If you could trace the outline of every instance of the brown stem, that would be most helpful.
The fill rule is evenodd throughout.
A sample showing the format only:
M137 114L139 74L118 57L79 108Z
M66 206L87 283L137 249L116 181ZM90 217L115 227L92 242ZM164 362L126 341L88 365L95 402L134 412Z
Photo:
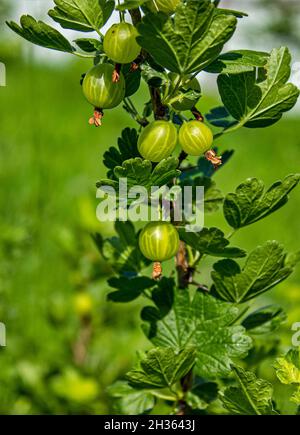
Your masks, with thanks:
M180 289L186 289L191 282L193 277L194 269L189 266L187 259L187 255L185 246L184 242L180 241L179 249L176 256L176 265L178 281L178 285Z
M159 89L156 88L149 85L149 90L150 92L154 115L155 119L164 119L166 116L166 108L167 107L162 104ZM142 19L140 10L141 9L137 8L136 9L132 9L129 11L132 19L133 25L137 25L141 20ZM145 50L141 50L141 55L144 61L147 58L148 54Z
M149 89L153 108L154 116L155 120L165 119L166 115L166 106L162 105L161 98L159 89L149 85Z
M192 114L194 115L195 119L201 122L205 121L204 120L204 118L200 111L194 106L191 110Z
M189 266L187 260L186 252L184 243L181 240L179 250L176 256L176 266L178 275L179 287L182 288L187 288L189 283L192 279L193 271ZM166 107L162 104L159 90L155 87L149 86L154 115L155 119L164 119L166 115ZM192 372L190 372L181 379L181 383L182 387L184 393L190 389L190 385L192 377ZM130 16L131 14L133 24L136 25L141 21L141 14L139 8L130 10ZM184 399L179 402L179 410L178 415L184 415L187 408L188 407ZM183 151L179 157L179 165L188 156ZM153 268L153 278L154 274L155 265ZM188 390L185 390L187 385L189 385ZM161 264L160 266L160 277L161 275ZM145 57L147 54L145 51ZM159 268L157 265L157 271Z
M133 9L129 10L129 14L130 13L133 25L136 26L141 20L141 13L139 8L135 8L137 9Z

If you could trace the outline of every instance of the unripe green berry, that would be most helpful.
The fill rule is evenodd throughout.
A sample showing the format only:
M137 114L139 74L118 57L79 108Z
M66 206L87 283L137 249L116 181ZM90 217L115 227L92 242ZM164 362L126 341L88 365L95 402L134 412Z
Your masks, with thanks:
M158 262L164 261L169 259L176 255L179 248L179 237L178 233L176 229L171 223L165 222L149 222L144 228L140 234L139 239L139 246L141 251L144 256L150 260Z
M172 122L161 120L156 120L151 123L144 128L139 137L138 144L138 150L142 157L149 160L153 162L158 162L165 158L169 157L175 148L177 141L177 132L176 128Z
M124 64L129 63L135 60L140 53L141 47L137 44L136 39L138 33L136 29L133 25L128 23L122 22L123 23L113 24L107 32L106 32L103 43L103 47L106 55L112 60L117 63Z
M90 70L88 72L84 78L82 85L84 95L90 104L99 109L109 109L115 107L121 103L125 95L125 80L123 75L120 71L120 77L118 82L113 82L112 79L114 68L111 64L106 63L102 63L95 66Z
M187 122L184 122L179 131L179 142L183 150L188 154L194 156L199 156L203 154L208 151L211 147L213 142L213 134L209 127L208 127L202 122L195 120Z

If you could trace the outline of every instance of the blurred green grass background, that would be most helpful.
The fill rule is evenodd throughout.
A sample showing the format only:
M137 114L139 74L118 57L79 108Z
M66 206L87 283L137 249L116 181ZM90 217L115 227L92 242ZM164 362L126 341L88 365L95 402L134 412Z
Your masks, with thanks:
M124 305L106 302L107 285L106 278L111 272L101 259L90 238L90 232L99 231L107 235L113 232L112 225L98 223L95 214L96 207L95 182L106 173L102 163L103 152L110 146L115 145L122 128L135 125L128 115L119 108L105 113L104 124L100 129L91 128L87 123L91 110L82 95L79 83L81 74L89 68L91 62L71 60L60 66L39 63L29 56L25 62L18 51L14 57L4 44L0 51L7 68L7 86L0 88L0 211L0 319L7 327L7 346L0 349L0 413L98 413L102 414L114 411L105 388L124 374L133 362L136 350L148 346L140 328L139 312L144 300ZM235 149L234 157L215 177L218 187L225 193L233 191L237 185L248 177L260 177L268 186L275 181L300 170L300 126L298 113L294 113L274 126L263 130L244 129L217 142L221 150ZM275 238L283 243L288 251L299 251L299 226L300 192L298 187L286 206L264 220L241 231L234 237L232 243L250 250L266 240ZM269 338L270 346L280 335L286 348L291 345L291 323L300 320L300 270L288 280L259 301L282 303L289 315L288 321L278 334ZM76 353L85 328L74 303L74 297L79 294L89 295L92 305L91 337L88 342L84 362L77 362ZM220 211L217 215L207 216L206 226L217 225L228 232ZM204 112L219 102L211 95L200 102L199 107ZM266 378L275 381L270 364L260 370ZM139 106L147 95L145 89L141 89L135 98ZM208 280L205 270L202 275Z

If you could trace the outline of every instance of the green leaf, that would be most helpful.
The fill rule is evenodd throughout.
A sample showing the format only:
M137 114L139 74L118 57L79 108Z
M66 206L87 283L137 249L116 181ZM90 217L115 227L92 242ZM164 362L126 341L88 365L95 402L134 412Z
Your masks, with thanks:
M285 260L285 265L289 267L293 267L294 268L300 261L300 251L296 251L298 252L288 254Z
M216 13L225 14L233 15L237 17L238 18L243 18L248 16L248 14L244 12L230 9L217 8L219 9L216 9Z
M200 379L197 379L194 386L187 393L185 397L186 402L191 409L204 410L208 407L210 403L217 399L218 395L218 385L213 382L206 382Z
M49 10L48 14L52 19L60 24L64 28L86 32L98 31L106 22L112 13L114 8L115 2L111 0L67 0L54 0L56 5L53 9Z
M286 313L284 311L280 306L276 305L271 305L258 309L249 315L242 321L242 325L252 334L257 335L265 334L276 331L287 319Z
M184 242L200 253L218 257L231 258L242 257L246 256L246 252L240 248L232 247L228 247L229 241L224 237L224 233L217 228L211 227L213 228L204 228L199 232L196 233L192 232L187 232L183 230L179 230L180 237Z
M8 26L19 35L29 41L37 45L51 49L71 53L73 53L74 49L68 40L59 32L55 29L41 21L36 21L32 16L28 15L23 15L20 20L20 26L14 22L7 22Z
M119 290L112 292L107 295L107 299L111 301L118 302L128 302L132 301L141 295L145 289L153 288L156 284L156 281L145 276L139 276L137 277L128 278L126 277L113 277L108 280L108 284L112 287Z
M285 253L282 246L276 241L267 241L264 245L259 246L250 253L242 270L238 264L233 260L228 259L220 261L214 264L214 270L211 274L214 284L213 290L218 294L221 299L232 302L238 303L242 303L260 295L273 287L288 277L294 270L290 267L285 266Z
M268 336L267 337L263 336L261 337L255 336L254 344L244 361L247 367L252 368L257 371L261 364L267 360L273 360L278 354L280 347L280 339Z
M216 186L215 181L210 178L206 176L193 177L193 173L197 173L201 172L200 166L193 171L187 171L190 173L188 177L184 178L181 182L180 185L184 190L184 186L192 186L193 190L193 198L196 199L196 186L203 186L204 190L204 208L205 212L209 213L217 211L222 203L224 198L222 193ZM184 172L181 173L184 175Z
M245 72L252 71L257 67L264 67L268 61L269 55L268 53L249 50L235 50L237 51L232 51L222 54L204 70L211 73L226 74L237 74Z
M111 170L108 174L111 178L113 175L113 169L117 166L121 166L125 160L127 160L133 157L140 157L137 147L138 135L136 130L127 127L122 131L121 135L118 139L118 149L115 147L110 147L109 150L104 153L103 162L105 166Z
M286 384L293 385L297 386L295 391L291 396L290 400L300 406L300 348L296 349L290 349L286 355L276 359L274 366L277 376L281 383Z
M122 66L122 70L125 80L125 97L128 97L136 93L140 86L141 77L141 73L140 69L134 70L136 71L131 71L131 64L127 64Z
M215 8L211 2L207 0L200 1L196 0L190 0L186 3L182 3L177 7L174 19L162 13L152 13L146 14L138 28L140 36L137 39L138 43L149 52L156 62L171 71L178 73L182 75L200 71L214 61L220 53L224 45L230 38L234 32L236 25L236 18L232 15L215 13Z
M234 124L235 124L235 120L234 119L228 112L224 106L221 106L211 109L209 113L205 115L205 116L209 123L217 127L228 128Z
M300 179L300 174L293 174L288 176L282 181L276 181L266 192L263 182L255 178L250 178L238 186L235 193L229 193L226 197L224 203L224 214L228 224L234 228L240 228L253 223L267 216L280 208L287 203L290 191L296 187Z
M150 190L152 186L162 186L166 184L176 177L180 176L180 171L177 169L178 165L178 159L176 158L170 157L161 161L152 169L152 163L148 160L144 160L141 158L138 157L123 161L122 166L115 166L114 171L114 175L116 179L123 178L127 178L127 184L128 188L136 185L143 186ZM101 180L97 184L98 187L105 185L106 180Z
M254 373L250 371L246 371L239 367L234 367L233 369L238 383L238 387L230 387L225 390L224 394L220 397L223 404L230 414L239 415L273 415L278 413L274 411L272 404L272 399L273 389L270 383L262 379L257 378Z
M155 348L148 351L145 357L139 361L138 366L127 373L126 377L129 382L129 384L136 388L147 388L154 389L158 388L171 387L191 370L195 362L196 351L194 347L190 346L177 352L170 348Z
M239 74L223 74L218 77L218 85L220 94L224 105L228 111L240 124L250 128L265 127L273 124L281 118L283 113L291 109L296 103L299 93L298 88L294 85L287 82L290 76L291 69L290 65L291 61L291 55L286 47L272 50L268 61L264 67L256 70Z
M129 10L139 8L137 7L141 6L150 0L124 0L122 3L122 4L117 5L115 9L121 11Z
M146 266L150 264L150 262L144 258L139 249L138 242L138 236L136 233L133 225L130 221L122 222L116 221L115 226L116 232L118 233L118 237L103 238L99 233L93 234L93 239L99 251L103 257L112 268L123 274L130 274L131 276L137 273Z
M251 339L244 334L244 327L231 325L238 315L238 309L198 290L197 290L192 299L188 290L177 290L173 296L174 300L172 308L167 311L160 309L160 304L156 301L157 307L142 313L142 318L148 322L143 325L145 333L155 346L170 347L177 351L193 345L197 350L195 373L201 377L210 378L217 376L227 376L230 372L230 366L232 359L244 356L247 351L251 346Z
M148 391L141 390L137 390L133 388L125 381L118 381L106 389L110 396L115 399L114 407L116 412L119 414L132 415L136 415L143 414L150 411L154 407L155 403L155 397Z
M75 44L82 50L88 53L93 53L99 51L97 52L102 52L103 48L102 46L102 42L96 39L90 38L79 38L75 40L74 39Z
M275 370L276 370L276 374L281 383L286 384L300 384L300 349L290 349L286 355L276 359L274 366Z
M148 85L155 87L160 87L168 83L169 79L167 73L163 71L158 71L151 66L147 63L143 63L140 67L142 74L143 79L148 83Z

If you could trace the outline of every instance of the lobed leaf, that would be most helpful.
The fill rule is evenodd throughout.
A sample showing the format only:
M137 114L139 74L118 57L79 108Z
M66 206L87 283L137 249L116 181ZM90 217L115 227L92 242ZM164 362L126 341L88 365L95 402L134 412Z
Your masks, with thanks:
M59 23L63 28L87 32L98 31L106 22L112 13L114 8L115 2L111 0L54 0L56 6L52 9L48 11L48 15L55 21Z
M276 305L268 305L270 306L263 307L256 310L250 314L242 321L242 325L252 334L257 335L270 333L275 331L286 321L287 317L285 312L280 306Z
M255 178L250 178L238 186L235 193L229 193L225 198L223 207L224 215L229 225L234 228L240 228L253 223L267 216L282 207L288 200L288 194L296 187L300 179L300 174L293 174L288 176L282 181L276 181L266 192L263 182Z
M139 250L138 242L138 238L133 225L130 221L123 222L117 221L115 224L115 228L118 236L107 238L103 238L99 233L93 234L93 239L99 251L103 257L111 267L122 274L132 276L136 275L139 271L150 263L150 262L146 260Z
M293 269L285 265L285 253L282 246L276 241L267 241L264 245L259 246L250 253L242 270L238 264L233 260L229 259L221 260L213 265L214 269L211 274L214 284L213 290L222 300L238 303L242 303L260 295L273 287L285 279L292 273Z
M178 166L178 158L169 157L159 162L153 169L152 164L149 160L145 160L139 157L136 157L123 161L122 166L115 166L113 172L114 176L117 180L120 178L127 178L127 184L128 188L136 185L143 186L149 190L150 190L152 186L157 186L159 187L165 185L174 178L179 176L180 172L177 168ZM107 180L100 180L97 184L98 187L105 185ZM110 153L110 159L114 154L115 158L119 158L119 154L114 151Z
M212 402L217 399L218 395L218 385L214 382L207 382L202 379L196 378L194 384L190 390L186 394L185 398L188 405L191 409L196 410L205 410L210 404Z
M82 50L88 53L102 52L103 51L102 42L99 40L91 38L79 38L75 40L74 39L75 44Z
M223 405L231 414L238 415L273 415L278 413L273 409L272 400L273 389L270 383L262 379L257 378L253 372L245 370L239 367L234 367L233 370L237 379L238 387L228 387L220 397Z
M216 376L225 376L229 374L231 369L232 358L244 356L247 351L251 346L251 339L244 334L244 328L240 326L232 326L232 322L236 319L238 312L236 308L198 290L191 299L188 290L177 290L173 296L174 301L172 307L167 311L160 311L160 304L156 302L156 308L142 311L142 318L148 322L143 325L145 333L155 346L170 347L177 351L184 349L190 346L196 347L196 358L195 373L201 377L212 378Z
M224 237L224 233L217 228L211 227L213 228L204 228L199 232L195 233L191 232L187 232L183 230L179 230L180 237L185 243L189 245L194 249L202 254L211 255L211 256L228 258L245 257L247 252L239 248L235 247L228 247L229 241Z
M107 391L110 396L115 399L114 403L114 407L118 414L132 415L136 415L143 414L150 411L154 406L156 401L154 396L147 390L135 389L129 385L127 381L117 381L112 385L107 388Z
M118 148L114 147L110 147L109 150L104 153L103 162L105 166L111 170L108 174L113 177L113 169L117 166L121 166L124 161L134 157L140 157L137 147L138 135L136 130L127 127L122 131L121 135L118 139Z
M229 128L231 126L235 124L235 120L234 119L228 112L224 106L220 106L210 110L210 112L205 116L209 123L217 127Z
M267 62L264 66L249 72L237 74L221 74L218 78L218 86L220 95L223 103L228 111L240 124L250 128L266 127L275 123L281 118L283 113L291 109L295 104L299 95L299 89L294 85L287 82L290 76L291 70L291 56L289 50L285 47L272 50Z
M36 21L32 16L28 15L23 15L20 20L20 25L14 22L7 22L7 25L16 33L30 42L43 47L64 52L73 53L74 49L70 43L62 34L52 27L45 23L41 21Z
M277 376L281 383L290 385L294 385L296 388L290 399L293 402L300 406L300 350L296 348L297 349L290 349L286 355L276 359L274 366Z
M113 291L107 295L107 299L111 301L118 302L128 302L132 301L141 295L145 289L153 288L156 284L156 281L150 278L145 276L139 276L130 278L123 276L120 277L113 277L108 280L108 284L112 287L118 289L117 291Z
M181 4L177 7L174 19L162 13L152 13L146 14L138 28L140 36L137 39L138 43L146 50L147 50L157 63L171 71L181 74L190 74L194 72L199 72L215 60L220 53L224 45L230 38L235 30L237 20L234 15L226 13L216 12L214 5L208 0L191 0Z
M177 352L171 348L155 348L148 351L145 357L140 360L137 366L127 373L126 377L130 385L136 388L151 389L171 387L191 370L195 363L196 351L194 347L190 346Z
M249 50L235 50L222 54L213 62L209 66L205 68L205 71L212 73L225 74L237 74L245 72L253 71L257 67L264 67L268 61L269 55L268 53Z

